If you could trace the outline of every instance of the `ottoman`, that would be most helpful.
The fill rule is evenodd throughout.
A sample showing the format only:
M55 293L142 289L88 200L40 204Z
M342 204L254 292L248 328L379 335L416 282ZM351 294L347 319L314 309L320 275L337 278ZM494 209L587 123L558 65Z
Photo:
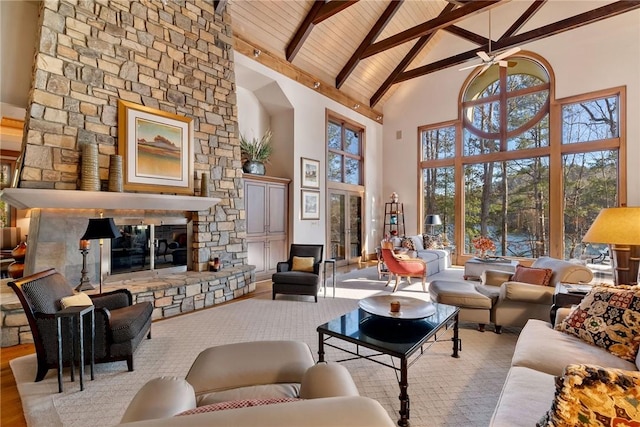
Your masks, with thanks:
M476 290L474 284L461 281L433 280L429 286L429 292L432 301L439 303L460 307L459 320L462 321L477 322L479 331L484 332L485 324L491 323L491 316L492 300Z

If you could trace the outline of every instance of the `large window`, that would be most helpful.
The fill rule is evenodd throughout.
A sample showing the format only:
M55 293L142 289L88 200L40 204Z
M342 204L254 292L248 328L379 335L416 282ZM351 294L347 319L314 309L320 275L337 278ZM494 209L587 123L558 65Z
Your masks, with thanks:
M552 84L550 75L541 61L523 57L511 57L507 67L494 66L472 78L463 90L461 100L461 120L419 128L420 139L422 190L422 215L439 214L445 224L444 233L462 249L459 253L474 254L471 239L478 235L489 236L496 245L496 255L516 257L537 257L547 255L558 257L577 258L603 249L583 245L580 241L600 209L617 205L623 200L620 184L624 171L621 155L620 121L623 92L621 88L552 102Z
M330 181L356 185L362 185L363 181L362 177L363 173L362 138L363 130L347 122L330 117L327 128L328 142L327 177Z

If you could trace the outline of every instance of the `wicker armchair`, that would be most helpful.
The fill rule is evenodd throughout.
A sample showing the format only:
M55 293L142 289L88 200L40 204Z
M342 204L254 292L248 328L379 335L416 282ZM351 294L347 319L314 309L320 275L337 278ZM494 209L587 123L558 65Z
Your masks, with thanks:
M90 295L95 307L95 344L94 359L96 363L103 363L126 360L129 371L133 371L133 353L144 336L151 339L151 316L153 308L150 302L132 304L132 294L125 289L97 295ZM60 299L73 294L73 290L64 277L53 268L7 283L17 295L21 303L30 326L36 350L38 366L35 382L42 381L48 370L57 368L58 364L55 312L61 309ZM63 335L63 347L65 351L62 356L64 365L69 365L71 360L70 337ZM90 319L87 318L86 330L90 329ZM87 351L90 346L85 344Z

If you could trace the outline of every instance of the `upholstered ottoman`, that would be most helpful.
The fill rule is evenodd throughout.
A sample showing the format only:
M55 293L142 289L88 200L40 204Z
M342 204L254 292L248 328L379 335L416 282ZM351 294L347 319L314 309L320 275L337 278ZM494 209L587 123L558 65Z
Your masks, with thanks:
M305 373L315 363L310 349L305 343L294 341L255 341L223 345L206 349L197 356L186 377L186 381L193 386L198 406L235 400L282 397L299 397L300 384Z
M475 289L475 285L471 283L459 281L435 280L430 283L429 288L430 297L435 302L460 307L459 317L459 321L478 322L478 330L484 333L485 324L491 322L491 316L492 300Z

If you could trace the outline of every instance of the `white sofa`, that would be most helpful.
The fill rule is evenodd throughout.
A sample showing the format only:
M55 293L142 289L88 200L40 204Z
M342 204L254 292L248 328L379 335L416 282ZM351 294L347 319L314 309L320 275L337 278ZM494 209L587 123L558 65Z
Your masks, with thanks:
M640 354L636 357L635 364L617 357L606 350L587 343L574 336L553 329L550 323L534 319L527 322L518 339L509 371L490 424L493 427L503 427L534 426L552 406L556 389L555 378L562 375L566 366L570 364L589 364L632 371L640 371ZM560 309L556 322L560 321L567 313L568 309Z
M450 252L445 249L424 249L423 235L406 236L412 240L416 249L415 251L408 251L408 256L415 257L422 259L427 263L427 276L429 276L443 271L451 266L451 259ZM397 246L401 246L399 242Z

